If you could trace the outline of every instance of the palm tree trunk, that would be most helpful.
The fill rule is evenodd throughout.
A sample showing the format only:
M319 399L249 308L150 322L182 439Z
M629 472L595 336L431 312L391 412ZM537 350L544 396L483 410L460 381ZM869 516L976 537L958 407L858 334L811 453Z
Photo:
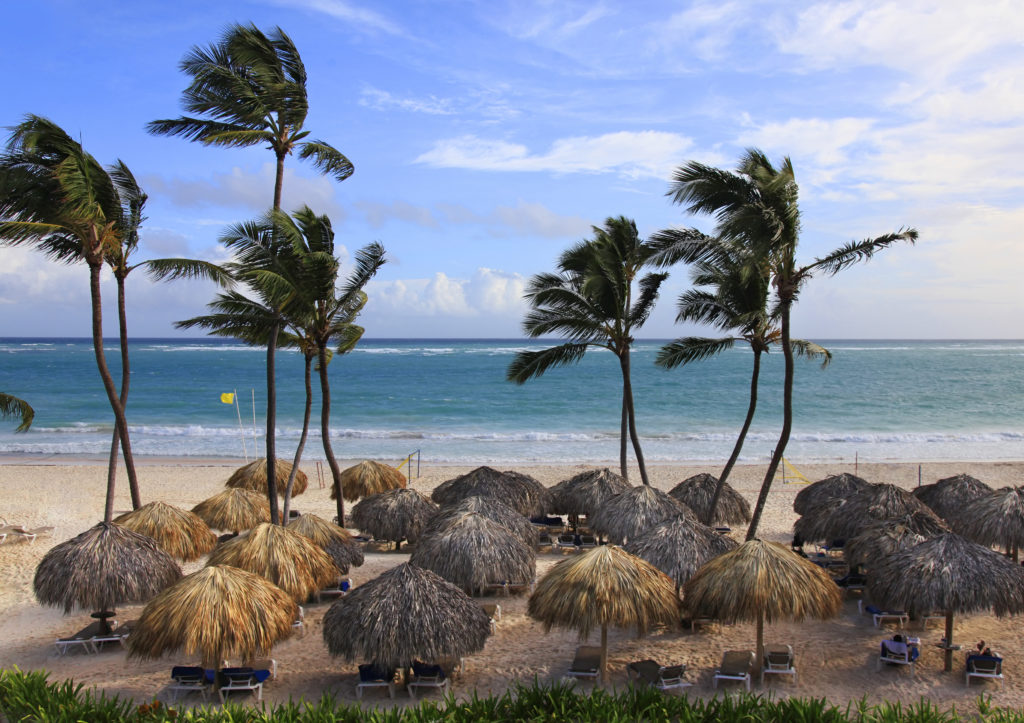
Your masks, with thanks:
M118 294L118 309L119 331L121 363L121 380L120 399L122 407L126 407L130 381L130 371L127 335L125 277L115 272ZM125 464L129 482L129 487L133 509L138 509L142 506L136 470L134 464L134 460L129 448L125 456ZM120 430L116 426L112 438L109 465L115 469L115 475L118 456L118 445L120 438Z
M628 406L626 396L626 391L624 386L621 407L620 440L620 473L623 478L628 481L628 472L627 461L628 445L627 441L628 437Z
M274 191L273 208L275 211L280 210L282 194L284 169L285 154L279 153L278 152L276 162L275 184Z
M312 358L309 354L304 354L305 367L304 371L305 391L305 405L303 426L286 487L283 509L283 517L286 525L289 521L291 496L295 478L297 474L308 433L309 424L311 419L312 393L311 374Z
M794 362L792 349L790 345L790 312L793 298L787 296L780 300L780 310L781 344L785 362L783 412L783 424L779 439L766 472L747 533L746 540L750 540L756 537L757 528L773 481L789 440L792 424L792 395L794 372Z
M280 324L275 322L270 332L267 350L267 397L266 430L267 490L272 524L281 524L278 506L276 478L276 410L275 353Z
M750 398L747 415L731 454L721 474L713 496L703 521L706 525L710 526L723 489L730 474L740 454L748 432L755 414L757 402L759 372L761 351L755 349L750 392Z
M630 438L632 442L643 485L650 485L635 423L635 410L631 384L629 348L628 347L620 358L620 364L623 376L624 400L628 414L628 422Z
M341 486L341 471L334 454L330 439L329 427L331 402L327 366L326 346L318 344L318 361L321 390L321 434L325 455L332 474L332 483L336 499L336 507L339 527L344 527L344 503Z

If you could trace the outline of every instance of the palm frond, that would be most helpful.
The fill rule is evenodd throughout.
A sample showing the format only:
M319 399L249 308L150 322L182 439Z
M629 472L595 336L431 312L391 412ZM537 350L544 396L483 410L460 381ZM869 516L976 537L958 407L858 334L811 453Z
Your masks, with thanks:
M171 281L179 279L204 279L216 282L221 288L231 288L237 280L229 270L222 266L211 262L195 259L171 258L147 260L141 264L146 268L148 276L155 281Z
M667 344L660 349L655 360L656 365L669 369L714 357L724 351L733 347L737 339L733 337L715 339L699 337L682 337Z
M639 283L640 294L635 300L632 309L629 314L629 324L633 327L639 327L643 325L649 316L658 297L660 286L668 277L669 273L654 273L643 276Z
M12 395L5 393L0 393L0 417L4 418L17 417L21 420L19 426L14 430L17 432L26 432L30 427L35 415L35 411L28 403L21 399Z
M520 384L542 375L550 368L557 366L563 366L579 362L584 356L589 344L580 344L568 343L538 351L526 351L518 352L509 366L506 375L507 380Z
M337 181L344 181L354 173L354 167L350 160L339 151L325 142L318 140L306 142L301 144L298 157L303 160L310 160L314 166L323 173L332 177Z
M876 252L889 246L899 241L906 241L913 244L918 239L918 232L914 229L910 228L887 234L873 239L851 242L822 258L815 259L813 263L804 268L805 271L820 269L830 274L835 274L843 269L860 261L870 259Z
M800 339L790 339L790 347L797 356L813 359L820 359L822 369L826 368L829 364L832 358L831 351L813 342Z

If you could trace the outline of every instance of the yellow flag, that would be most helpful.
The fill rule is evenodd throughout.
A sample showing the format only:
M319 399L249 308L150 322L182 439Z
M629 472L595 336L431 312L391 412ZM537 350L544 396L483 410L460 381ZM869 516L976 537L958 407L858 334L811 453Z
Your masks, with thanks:
M221 402L227 404L233 404L234 400L234 393L221 393L220 398Z

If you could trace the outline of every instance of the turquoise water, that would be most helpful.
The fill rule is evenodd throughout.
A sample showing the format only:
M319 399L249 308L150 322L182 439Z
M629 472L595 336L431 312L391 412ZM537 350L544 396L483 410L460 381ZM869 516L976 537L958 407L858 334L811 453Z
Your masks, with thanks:
M339 458L399 459L419 448L425 461L458 463L565 462L599 463L617 460L621 380L616 360L607 352L591 351L580 365L553 371L520 387L503 380L515 351L539 346L523 340L364 340L355 352L331 361L332 439ZM794 431L786 457L801 461L853 460L882 461L1024 459L1024 341L832 341L833 363L824 371L814 362L797 360ZM264 351L221 340L147 339L131 342L132 380L128 414L136 454L157 456L242 457L243 445L235 407L219 402L220 393L238 390L247 452L253 451L252 388L256 396L256 438L263 451ZM0 426L0 454L55 455L103 455L109 444L112 417L95 365L90 341L81 339L0 339L0 389L28 400L38 413L29 433L15 434L9 421ZM668 372L652 364L661 342L640 341L632 358L639 431L647 458L653 461L725 460L747 407L751 353L738 347L716 359ZM771 453L781 422L781 354L772 353L763 364L759 409L742 459L761 462ZM303 398L301 356L284 350L278 354L278 445L281 455L293 452L300 430ZM306 459L322 459L317 404ZM117 344L107 341L108 360L119 380Z

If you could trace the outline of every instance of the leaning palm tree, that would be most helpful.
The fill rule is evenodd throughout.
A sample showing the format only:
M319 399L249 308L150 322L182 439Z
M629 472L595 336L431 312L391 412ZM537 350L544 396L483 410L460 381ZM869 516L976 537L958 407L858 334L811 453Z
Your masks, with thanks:
M518 352L507 370L507 379L519 384L540 376L550 368L580 362L588 348L605 348L618 358L623 381L620 440L620 474L627 479L627 434L632 443L643 484L649 483L636 426L630 364L633 334L647 320L666 274L654 273L640 276L634 298L634 283L644 266L650 263L654 248L640 239L634 222L621 216L607 219L603 228L593 227L594 238L579 243L563 253L558 262L559 272L538 274L530 281L526 295L533 308L524 321L524 331L531 338L557 333L568 339L566 343L543 350Z
M16 417L20 418L20 423L15 432L23 432L29 430L35 415L35 411L28 403L21 399L12 395L4 393L0 393L0 418Z
M794 370L794 349L791 339L791 308L804 284L818 271L832 275L857 262L871 258L876 252L898 241L914 242L918 235L915 229L904 229L875 238L852 242L806 265L797 264L796 254L800 230L798 189L792 164L789 157L776 169L761 150L750 149L742 157L735 172L725 171L692 161L676 170L668 194L691 213L707 213L715 216L717 222L714 237L692 230L670 230L659 233L652 241L659 251L657 261L662 264L699 261L712 256L717 248L744 249L749 273L766 273L775 293L775 314L779 319L779 337L785 363L783 386L783 425L764 478L746 538L754 539L770 488L790 437L793 416L792 397Z

